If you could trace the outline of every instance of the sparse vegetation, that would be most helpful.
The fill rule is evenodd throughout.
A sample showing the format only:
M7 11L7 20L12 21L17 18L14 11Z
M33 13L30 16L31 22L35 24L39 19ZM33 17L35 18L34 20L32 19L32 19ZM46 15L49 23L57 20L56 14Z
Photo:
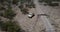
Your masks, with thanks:
M24 14L28 14L29 13L27 7L30 8L35 8L35 5L32 0L20 0L21 4L19 7L20 8L22 13ZM24 6L25 4L25 8Z
M40 3L44 2L45 3L47 3L47 5L52 6L59 6L59 3L51 3L54 2L60 2L60 0L39 0ZM44 5L45 5L46 4L44 4Z
M9 5L7 5L7 10L2 3L0 3L1 7L0 5L0 16L10 19L14 19L12 18L17 14L13 12L15 11L13 11L11 5L10 7L10 2L6 0L8 4L9 2ZM2 1L4 0L0 0Z
M49 3L53 1L60 2L60 0L39 0L39 2L42 2Z
M28 2L25 0L20 0L21 5L22 4Z
M28 14L29 13L27 8L23 8L25 7L22 5L19 6L19 7L23 15L24 14Z
M10 19L14 19L13 18L16 14L15 15L14 10L13 12L11 7L7 7L9 8L4 12L3 17Z
M13 32L23 32L23 28L22 30L21 28L16 21L8 21L4 22L0 21L0 25L1 23L0 28L3 30L1 31Z
M21 4L27 3L25 5L25 6L31 8L35 8L35 5L32 0L20 0Z

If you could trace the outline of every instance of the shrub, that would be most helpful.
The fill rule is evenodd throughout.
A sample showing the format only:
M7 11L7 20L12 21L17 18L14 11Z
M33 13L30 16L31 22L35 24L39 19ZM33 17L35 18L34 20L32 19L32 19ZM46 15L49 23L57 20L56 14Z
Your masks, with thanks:
M24 14L28 14L28 12L29 14L28 9L24 8L20 10L22 11L21 12Z
M26 7L31 8L35 8L35 4L33 3L29 3L31 4L26 4Z
M53 6L59 6L59 4L57 3L52 3L47 5L55 7Z
M24 8L22 4L18 7L21 9L23 9Z
M1 6L0 10L6 10L6 8L2 7Z
M13 0L13 4L16 4L17 5L19 1L20 0Z

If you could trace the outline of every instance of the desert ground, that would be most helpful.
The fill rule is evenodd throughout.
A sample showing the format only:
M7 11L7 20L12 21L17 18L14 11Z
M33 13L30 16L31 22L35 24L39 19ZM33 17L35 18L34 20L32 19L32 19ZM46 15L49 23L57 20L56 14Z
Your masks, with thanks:
M42 20L43 19L38 18L36 14L37 13L36 9L35 11L35 8L28 9L30 10L28 11L35 14L35 16L34 17L30 19L30 17L29 19L27 15L23 15L20 10L18 6L13 5L13 7L12 5L13 9L17 14L15 18L13 19L17 21L18 21L21 27L25 30L27 31L25 32L45 32L45 29L44 24ZM40 6L40 10L47 14L48 15L49 15L48 19L49 17L51 21L50 21L52 25L52 27L53 25L56 30L56 32L60 32L60 6L54 7L47 6L41 5ZM38 14L39 12L38 10L38 12Z

